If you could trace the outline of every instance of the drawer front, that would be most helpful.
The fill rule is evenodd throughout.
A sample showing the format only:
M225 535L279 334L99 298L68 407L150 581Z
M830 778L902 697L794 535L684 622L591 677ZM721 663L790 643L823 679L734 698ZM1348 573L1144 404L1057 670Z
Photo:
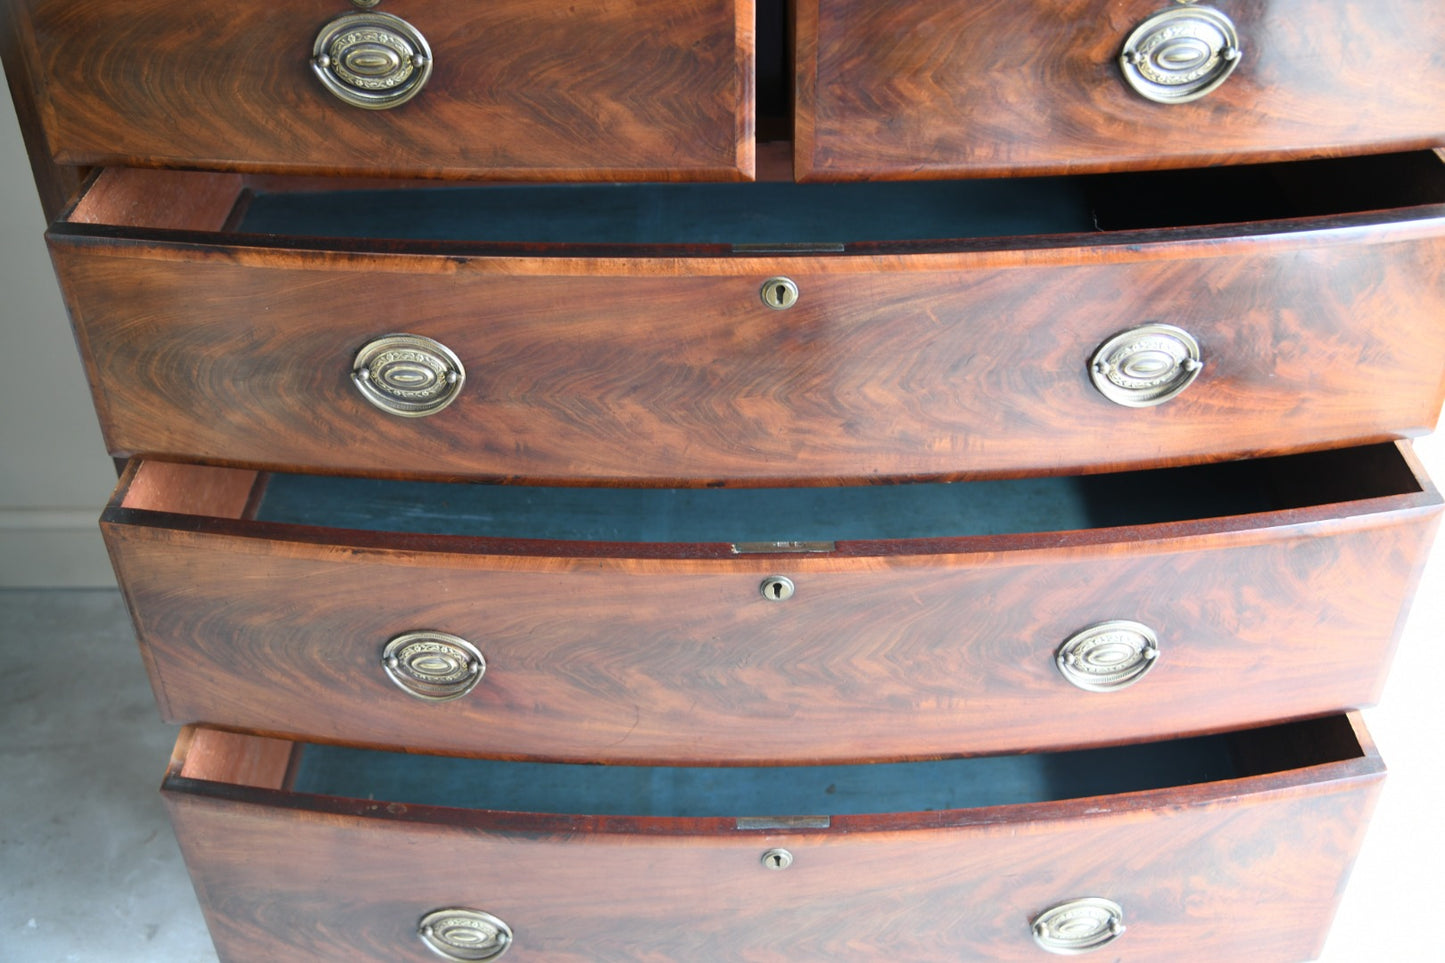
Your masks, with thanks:
M1216 520L1036 534L843 543L809 554L740 554L729 545L544 542L324 528L233 517L251 497L250 473L144 463L106 514L102 527L134 617L162 712L168 721L206 723L375 745L427 746L431 751L579 760L765 761L907 756L1094 744L1308 715L1375 701L1439 511L1434 490ZM384 664L438 654L449 682L434 690ZM217 491L213 504L174 504L175 498ZM415 503L396 512L425 515L429 506Z
M580 257L453 255L403 243L382 254L321 247L131 240L53 231L50 246L81 343L109 450L265 466L305 466L347 472L696 484L1053 472L1224 457L1414 435L1431 429L1445 399L1445 247L1438 218L1406 225L1124 245L852 256ZM425 417L405 417L370 402L356 375L394 332L422 337L436 365L463 374L448 405ZM1145 408L1113 395L1099 369L1142 360L1160 324L1183 364L1185 339L1197 344L1194 378L1177 396ZM787 311L763 303L779 276L793 280L800 295Z
M1377 791L1381 767L1371 748L1347 758L1317 757L1300 769L1164 790L929 814L835 817L828 829L747 829L734 820L516 816L355 798L306 796L279 787L270 774L219 775L229 749L205 746L219 761L193 765L203 738L197 737L174 765L165 787L172 818L222 960L435 960L418 934L418 922L435 910L455 907L489 914L512 932L506 960L603 961L1041 960L1053 958L1035 942L1032 928L1049 909L1084 898L1107 899L1121 911L1123 930L1099 955L1126 963L1238 959L1288 963L1315 957ZM781 872L764 864L781 849L792 859Z
M376 11L363 12L344 0L301 0L265 5L145 0L117 3L29 0L29 54L41 78L42 112L51 149L62 164L110 163L323 173L595 179L738 179L752 177L753 3L749 0L637 0L559 4L522 0L453 4L390 0ZM389 18L411 25L430 52L429 75L406 101L381 109L344 102L320 79L313 50L324 33L323 54L352 69L346 89L405 91L414 87L424 68L411 60L424 47ZM339 17L379 15L382 24L333 27Z
M1298 0L1221 0L1182 9L1163 0L996 0L949 4L806 0L798 5L796 170L800 178L929 177L1208 164L1306 152L1318 155L1439 144L1445 137L1445 70L1437 51L1445 29L1445 8L1435 0L1407 0L1384 5ZM1222 15L1231 23L1240 57L1217 88L1187 102L1157 102L1132 88L1120 60L1131 34L1143 26L1140 55L1167 53L1169 31L1209 41L1199 52L1220 50L1218 26L1199 23ZM1228 59L1172 70L1211 83ZM1186 21L1146 26L1161 11ZM1164 87L1166 100L1188 89Z

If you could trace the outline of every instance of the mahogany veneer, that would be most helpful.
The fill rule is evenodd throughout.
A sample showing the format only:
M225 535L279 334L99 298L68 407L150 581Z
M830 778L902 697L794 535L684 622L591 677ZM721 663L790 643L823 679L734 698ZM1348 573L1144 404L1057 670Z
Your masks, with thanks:
M506 920L517 934L507 959L561 961L870 959L1035 961L1046 957L1030 936L1030 919L1053 903L1087 894L1108 894L1127 907L1127 944L1107 959L1294 961L1314 954L1384 771L1358 721L1334 717L1267 751L1250 775L1151 791L938 812L832 818L829 829L745 829L729 818L604 817L495 812L293 792L285 784L287 743L195 729L183 733L165 783L165 795L222 957L235 959L424 961L435 958L416 936L417 919L438 906L471 905ZM782 873L763 868L759 857L772 847L787 847L795 862ZM1244 733L1237 751L1249 756L1253 733ZM255 775L232 774L234 759Z
M250 520L249 473L143 462L130 471L101 522L131 608L164 717L328 740L519 757L705 763L892 758L1094 744L1213 729L1373 703L1382 685L1405 602L1413 590L1441 504L1438 494L1389 448L1347 462L1297 469L1291 484L1310 471L1331 473L1338 482L1301 507L1227 517L1076 531L839 542L830 552L737 554L731 545L611 543L411 534L400 519L395 533ZM1058 645L1086 626L1118 617L1141 622L1160 634L1161 657L1147 678L1117 693L1088 693L1068 684L1053 663ZM393 685L381 668L381 649L391 637L421 629L445 631L472 641L487 659L486 676L467 697L440 704L420 702ZM783 604L764 600L759 583L775 573L792 578L798 595ZM1381 472L1401 473L1387 488L1368 479ZM212 504L196 504L191 492L217 490ZM441 486L433 500L460 503Z
M1171 4L1162 0L971 0L965 4L877 3L868 0L797 0L796 171L800 179L1002 176L1102 169L1172 167L1435 146L1445 140L1445 113L1440 107L1445 71L1437 52L1445 27L1445 8L1435 0L1400 0L1383 5L1330 0L1223 0L1213 4L1237 25L1242 52L1238 68L1218 89L1191 103L1161 104L1146 100L1126 85L1118 64L1120 50L1133 28Z

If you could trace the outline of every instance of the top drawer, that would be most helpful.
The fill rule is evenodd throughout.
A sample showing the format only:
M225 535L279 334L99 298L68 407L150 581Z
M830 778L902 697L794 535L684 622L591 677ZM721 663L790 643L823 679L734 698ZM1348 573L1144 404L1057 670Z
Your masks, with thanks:
M41 112L52 151L61 163L209 167L240 170L552 179L742 179L752 177L753 0L615 0L562 4L515 0L447 4L392 0L369 12L342 0L290 0L281 4L240 4L206 0L28 0L29 28L22 41L41 84ZM327 89L365 90L373 108L411 91L412 99L383 110L351 105Z
M1293 0L1213 0L1207 6L1154 0L976 0L959 3L878 3L871 0L800 0L798 7L797 173L807 179L964 176L1175 166L1424 146L1445 140L1445 61L1438 53L1445 36L1445 5L1436 0L1395 0L1389 3ZM1164 84L1139 82L1158 103L1131 87L1130 76L1150 76ZM1179 101L1219 80L1233 66L1221 84L1194 100ZM1132 49L1143 70L1122 63Z

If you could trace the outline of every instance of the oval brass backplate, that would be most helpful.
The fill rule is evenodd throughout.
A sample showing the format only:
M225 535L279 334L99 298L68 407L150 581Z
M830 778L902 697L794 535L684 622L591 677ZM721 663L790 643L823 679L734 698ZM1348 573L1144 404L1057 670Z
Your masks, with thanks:
M1138 326L1115 334L1096 350L1089 361L1089 373L1094 386L1105 397L1120 406L1142 408L1161 404L1179 395L1196 379L1203 367L1200 345L1190 333L1174 325L1151 323Z
M1237 67L1241 58L1241 49L1235 25L1227 15L1211 8L1191 5L1174 7L1160 12L1142 22L1126 40L1119 58L1120 69L1128 85L1146 99L1163 104L1187 103L1202 97L1219 87Z
M429 912L419 922L417 928L418 936L426 946L443 959L460 963L495 960L504 955L513 942L513 932L504 921L486 912L463 908L448 908Z
M377 408L400 417L417 418L436 414L450 405L459 395L465 381L465 371L457 355L439 342L421 335L393 334L372 340L360 349L352 363L352 381L365 399Z
M1110 692L1125 688L1142 679L1158 661L1159 649L1157 636L1147 625L1129 620L1112 620L1092 625L1075 633L1058 648L1055 655L1057 668L1067 681L1078 688L1095 692Z
M314 40L311 62L313 72L326 90L349 105L376 110L394 108L416 96L432 74L431 52L426 40L416 28L401 18L386 13L366 12L343 15L327 23Z
M1123 911L1119 904L1105 898L1090 897L1066 901L1044 911L1030 924L1036 944L1049 952L1062 955L1076 955L1099 949L1113 942L1124 933Z
M382 651L382 665L391 681L408 694L421 700L438 702L449 701L467 694L480 682L486 670L486 662L481 652L467 640L448 633L432 631L416 631L402 634L390 640Z

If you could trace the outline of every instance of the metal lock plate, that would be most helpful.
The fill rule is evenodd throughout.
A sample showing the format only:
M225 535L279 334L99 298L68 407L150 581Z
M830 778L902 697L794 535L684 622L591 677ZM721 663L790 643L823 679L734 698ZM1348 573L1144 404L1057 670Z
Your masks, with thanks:
M1167 104L1185 103L1202 97L1222 84L1238 66L1242 54L1235 26L1228 16L1209 7L1179 6L1162 11L1144 21L1128 37L1119 58L1120 67L1127 84L1142 96L1152 101Z

